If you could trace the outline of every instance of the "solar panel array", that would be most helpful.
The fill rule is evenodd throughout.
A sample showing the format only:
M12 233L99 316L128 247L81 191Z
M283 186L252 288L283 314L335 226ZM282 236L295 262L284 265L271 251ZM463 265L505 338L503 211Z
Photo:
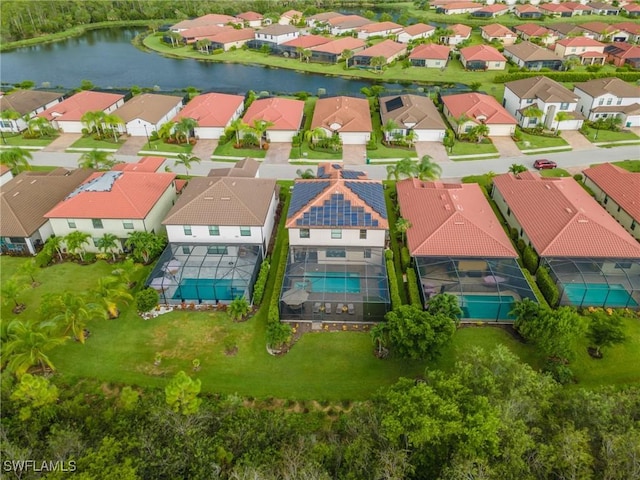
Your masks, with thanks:
M395 110L404 106L402 98L399 96L385 102L385 104L387 112L391 112Z
M317 178L328 178L329 176L325 171L325 167L321 166L317 168Z
M350 189L354 193L368 205L372 208L383 218L387 219L387 213L382 184L377 182L364 182L360 181L358 182L345 182L345 186Z
M360 177L365 175L365 173L360 171L344 170L342 172L342 178L347 179L357 179Z
M296 221L297 226L347 227L377 227L379 222L372 217L371 213L366 212L364 207L352 205L350 201L345 199L343 194L332 194L330 199L326 200L322 206L313 206L306 211L301 218Z
M296 182L294 188L288 212L288 218L299 211L309 203L309 201L317 196L326 188L330 185L330 181L303 181L299 182Z

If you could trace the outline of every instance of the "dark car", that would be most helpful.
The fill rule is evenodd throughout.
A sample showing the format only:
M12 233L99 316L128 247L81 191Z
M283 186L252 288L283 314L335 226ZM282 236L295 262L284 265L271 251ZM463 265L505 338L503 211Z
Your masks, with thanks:
M539 159L534 162L534 168L539 169L537 170L546 169L552 169L557 167L557 163L546 159Z

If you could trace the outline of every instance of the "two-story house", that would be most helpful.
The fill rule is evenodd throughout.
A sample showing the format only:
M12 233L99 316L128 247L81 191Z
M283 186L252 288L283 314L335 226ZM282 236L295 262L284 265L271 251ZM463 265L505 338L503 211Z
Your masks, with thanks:
M640 89L617 78L602 78L574 84L574 92L578 97L578 110L592 122L602 118L615 117L621 118L623 127L635 127L640 126Z
M272 24L272 25L263 28L255 32L255 42L258 44L264 44L279 45L298 37L300 33L299 29L293 26L289 25Z
M604 64L606 57L604 52L605 44L590 38L582 36L583 37L568 37L558 41L555 45L555 53L562 58L568 58L575 57L579 59L581 64L585 65L598 64Z

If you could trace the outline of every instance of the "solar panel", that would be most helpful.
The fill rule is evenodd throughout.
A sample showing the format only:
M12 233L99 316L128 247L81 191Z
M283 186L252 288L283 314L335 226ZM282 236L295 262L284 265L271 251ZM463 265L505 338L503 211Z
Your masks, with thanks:
M317 168L317 178L328 178L329 176L329 175L325 173L325 167L321 166Z
M345 186L348 188L374 210L383 218L387 219L387 214L386 207L382 185L376 182L345 182Z
M288 218L299 211L309 203L314 198L330 185L330 182L326 181L301 181L295 183L288 213Z
M385 102L385 105L387 112L391 112L395 110L404 106L402 99L400 96L399 96Z
M320 226L327 227L331 226L350 227L378 227L378 221L373 219L371 213L366 212L363 206L353 206L350 201L345 199L343 194L333 194L330 199L326 200L321 206L313 206L303 213L302 217L296 220L296 226Z
M344 170L342 172L342 178L347 179L357 179L360 177L365 175L365 173L360 171Z

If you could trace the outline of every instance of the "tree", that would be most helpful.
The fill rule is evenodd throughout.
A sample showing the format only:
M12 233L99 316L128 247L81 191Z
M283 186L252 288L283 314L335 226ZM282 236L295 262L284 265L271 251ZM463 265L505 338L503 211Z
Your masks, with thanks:
M386 342L387 332L387 325L383 322L379 322L369 331L373 341L377 348L376 355L381 359L384 355Z
M515 174L519 174L520 173L525 172L528 170L526 166L519 164L515 164L515 163L510 166L508 171L511 173Z
M433 315L410 305L404 305L386 315L388 333L391 349L398 357L415 360L420 359L433 359L437 357L442 349L451 339L456 329L455 321L440 313Z
M145 288L136 293L135 297L136 307L139 312L149 312L158 305L159 299L159 293L155 289L149 288Z
M185 143L189 143L191 135L195 128L199 127L197 120L187 117L182 117L175 125L176 138L181 136L185 138Z
M276 349L281 349L288 343L291 341L292 331L290 324L277 321L272 321L267 324L266 338L266 342L269 347Z
M237 118L232 121L226 129L225 132L227 134L231 133L235 133L236 139L236 145L240 145L241 133L245 131L250 128L243 120L242 118Z
M192 155L188 153L180 153L177 160L175 160L175 166L183 165L185 168L187 176L189 175L189 171L192 163L199 163L202 161L199 157Z
M405 243L405 237L406 233L412 226L411 222L408 220L404 218L401 217L396 220L395 226L396 230L401 233L402 241L403 246Z
M64 343L67 338L56 336L52 336L49 328L45 325L32 322L24 322L17 320L12 320L7 327L7 340L3 349L3 358L8 359L7 368L10 372L15 373L18 378L22 377L32 366L39 365L43 374L48 366L50 370L55 371L55 367L47 355L46 352Z
M39 285L38 280L37 282L36 276L40 270L36 262L35 258L30 258L21 264L18 270L18 274L26 276L30 278L32 287L35 287Z
M268 128L275 126L273 122L260 119L255 119L253 123L252 129L255 133L255 134L258 139L260 148L262 148L262 144L263 138Z
M171 121L165 122L157 131L158 138L165 141L172 137L174 128L176 124L172 119Z
M568 112L564 111L560 111L555 115L554 119L557 123L556 124L556 130L558 130L561 122L574 118L572 114Z
M311 49L302 49L301 54L301 58L307 62L308 64L313 53Z
M64 260L63 259L62 254L62 245L64 242L64 237L60 236L56 236L54 235L47 239L44 245L43 250L52 258L54 254L58 255L60 261Z
M240 321L244 319L251 309L249 303L245 297L237 297L232 301L231 301L227 308L227 313L229 314L233 321Z
M108 152L93 149L85 152L81 155L78 161L78 166L81 168L100 170L110 170L114 166L116 162L112 155Z
M450 129L448 129L443 140L443 144L448 150L450 154L452 153L454 145L455 145L455 136L454 132Z
M10 108L3 110L0 114L0 119L7 121L9 121L11 130L13 132L18 132L17 124L16 120L20 119L21 117L20 113Z
M101 304L108 314L109 318L114 319L119 317L119 313L118 302L126 303L133 300L133 296L129 292L126 285L121 278L112 276L98 278L96 287L92 291L96 304Z
M19 303L18 299L23 291L28 287L20 278L13 277L3 281L0 291L0 294L2 298L2 303L6 305L12 302L15 304L13 311L15 313L19 313L24 309L24 304Z
M28 130L31 135L35 135L37 131L40 137L45 136L50 136L54 134L55 130L51 124L46 118L42 117L34 117L28 120L27 125Z
M25 421L30 418L34 409L38 409L49 406L57 401L59 395L57 387L51 384L47 378L26 373L21 378L18 386L11 395L11 399L19 403L24 404L20 411L19 417L21 421Z
M472 128L466 134L469 141L473 141L477 142L480 141L489 134L489 127L485 124L481 123Z
M377 56L372 58L370 62L370 66L375 70L380 73L382 73L384 67L387 63L386 57L382 56Z
M463 312L459 305L459 301L457 296L445 293L435 295L429 299L427 309L430 314L435 315L441 314L451 319L457 324Z
M540 119L544 116L544 112L534 104L522 110L522 116L530 118L536 118Z
M111 254L113 263L116 261L116 252L119 251L120 243L118 237L114 234L106 232L99 240L96 245L98 249L106 254Z
M309 168L305 170L299 169L296 170L296 174L298 178L307 179L312 179L316 178L316 176L313 170Z
M311 144L316 144L319 140L324 140L328 137L327 133L325 129L321 127L317 127L310 130L305 131L304 136L305 141Z
M106 114L102 119L103 124L106 125L113 134L114 142L117 142L118 138L118 131L120 126L124 125L124 121L118 116L114 114Z
M166 402L171 408L175 412L185 415L191 415L197 413L202 400L198 398L201 388L201 379L194 380L187 375L184 371L179 371L165 388L165 396Z
M60 295L49 298L49 303L45 308L52 316L50 320L46 323L61 329L63 337L72 332L75 339L81 343L85 343L87 322L96 319L106 319L107 315L106 309L103 306L93 302L87 302L86 297L76 293L67 291Z
M392 177L397 181L404 177L411 178L417 175L417 165L415 161L410 158L406 157L401 160L393 164L386 167L387 173L387 178L389 181Z
M67 247L67 249L70 253L79 255L81 261L84 261L85 245L89 245L90 234L76 230L76 231L71 232L64 237L64 241Z
M132 250L134 259L148 265L153 258L162 252L166 244L166 238L149 232L138 231L130 233L128 238L125 242L125 247Z
M442 170L441 166L433 161L429 155L424 155L421 159L417 166L417 177L421 180L437 180L440 176Z
M354 53L352 50L348 49L344 49L342 52L341 56L345 61L345 66L347 70L349 67L349 60L353 57Z
M100 133L100 128L103 122L105 115L103 111L97 110L99 111L88 111L84 113L81 117L81 123L86 126L87 130L91 133Z
M624 332L624 325L622 317L616 312L609 316L605 311L599 310L589 314L588 318L589 324L588 323L587 337L596 350L596 355L600 358L602 348L612 346L616 344L622 343L626 340L626 336Z
M0 154L0 164L4 165L9 168L14 175L16 175L23 171L32 169L29 161L33 158L31 153L27 150L17 147L10 147L12 148L4 149Z
M135 263L132 258L127 258L125 261L120 263L117 268L112 271L111 275L115 276L121 279L130 290L135 284L134 279L141 267L139 264Z
M385 136L385 141L390 141L392 138L392 133L400 128L398 124L395 120L389 118L381 128Z

